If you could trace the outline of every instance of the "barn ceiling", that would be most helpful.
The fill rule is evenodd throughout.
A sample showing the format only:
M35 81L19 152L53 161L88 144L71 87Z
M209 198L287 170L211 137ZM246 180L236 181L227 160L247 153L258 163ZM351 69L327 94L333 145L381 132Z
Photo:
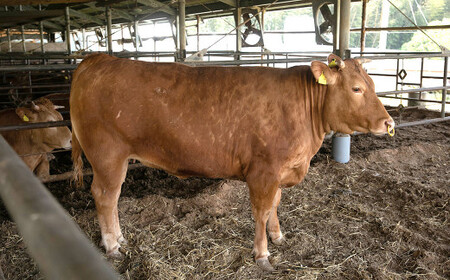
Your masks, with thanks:
M0 0L0 29L13 28L17 28L22 25L27 29L36 29L39 25L39 20L43 22L44 29L47 31L60 31L64 30L65 23L64 10L68 5L71 22L71 29L77 29L106 25L105 10L106 6L110 6L112 11L112 24L128 23L138 20L147 20L168 19L173 18L177 15L178 0L99 0L95 1L81 0ZM230 14L236 7L236 1L239 1L240 7L265 6L273 3L275 0L186 0L186 13L187 19L193 19L197 15L207 16L223 14ZM310 5L312 1L294 0L279 0L270 7L277 8L296 7Z

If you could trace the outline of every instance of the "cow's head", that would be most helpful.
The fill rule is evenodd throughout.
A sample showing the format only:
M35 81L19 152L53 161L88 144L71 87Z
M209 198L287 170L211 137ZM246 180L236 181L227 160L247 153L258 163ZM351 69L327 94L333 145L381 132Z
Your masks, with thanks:
M34 101L30 107L20 107L15 110L20 119L26 122L34 123L39 122L62 121L63 119L62 115L56 110L60 107L54 105L51 101L46 98L40 98ZM71 133L68 127L64 126L65 127L55 127L40 129L33 129L31 135L33 142L44 144L52 148L65 148L67 149L71 147Z
M326 84L327 90L324 107L324 121L326 130L351 134L355 131L363 132L365 133L370 132L378 135L387 133L389 129L393 129L395 124L376 95L374 82L368 75L361 65L363 61L356 59L347 59L344 61L338 56L331 54L328 58L328 65L318 61L312 61L311 68L314 76L319 83Z

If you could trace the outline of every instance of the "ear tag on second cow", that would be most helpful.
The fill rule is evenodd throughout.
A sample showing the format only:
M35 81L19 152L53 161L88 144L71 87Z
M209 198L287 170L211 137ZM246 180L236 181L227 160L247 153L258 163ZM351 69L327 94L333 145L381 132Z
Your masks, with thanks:
M23 115L23 119L25 122L29 122L29 118L25 115Z
M319 85L320 84L327 85L327 83L326 76L325 78L323 71L318 80Z
M330 63L329 62L329 67L332 68L333 67L337 67L338 66L336 62L336 59L332 59Z

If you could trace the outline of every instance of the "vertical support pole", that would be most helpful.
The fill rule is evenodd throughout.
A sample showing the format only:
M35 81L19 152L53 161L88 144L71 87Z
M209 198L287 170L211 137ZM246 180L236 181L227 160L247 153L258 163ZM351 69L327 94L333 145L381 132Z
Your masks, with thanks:
M339 26L338 30L339 34L338 38L339 44L339 54L342 59L350 58L349 44L350 30L350 18L351 0L338 0L338 9L337 11ZM333 137L332 145L333 157L336 161L343 163L347 163L350 158L350 145L351 139L350 135L336 133Z
M337 0L336 2L335 9L336 19L336 23L333 27L333 53L337 55L341 55L340 54L338 50L339 48L340 30L339 25L340 27L340 20L341 14L340 16L341 4L341 0Z
M179 60L184 61L186 57L186 35L185 16L185 0L179 0L179 29L180 47Z
M362 18L361 25L360 44L360 48L361 56L364 51L365 47L365 43L366 27L366 23L367 5L367 0L362 0Z
M43 55L45 53L44 44L44 39L43 22L41 21L39 21L39 25L40 39L41 51Z
M112 20L111 9L109 5L107 5L105 10L107 23L107 46L108 54L111 55L113 54L112 41Z
M134 22L134 33L135 37L134 35L135 43L135 52L136 50L135 60L139 59L138 58L137 54L139 50L139 40L138 35L139 37L138 28L138 22L136 19Z
M170 25L172 33L172 36L173 38L176 51L178 52L179 48L179 43L178 39L179 37L178 32L179 28L179 24L178 13L174 18L173 16L172 23L174 23ZM175 27L175 31L174 29ZM175 58L176 60L176 57Z
M21 25L21 32L22 44L23 52L26 53L26 47L25 38L25 34L24 25Z
M240 53L242 50L242 33L240 28L236 28L236 53ZM239 2L240 1L236 0L236 7L237 7L235 11L235 21L236 27L240 26L242 18L242 8L241 8L238 6ZM240 60L240 55L238 54L236 54L234 58L236 60Z
M23 50L24 54L26 52L26 48L25 37L24 25L19 26L21 27L21 31L22 45ZM23 9L22 5L19 5L19 11L23 11Z
M398 74L400 70L399 67L400 69L400 62L399 60L401 59L397 58L396 61L396 73L395 71L396 75L396 91L398 91L399 79ZM397 97L397 94L396 95Z
M86 39L85 28L82 28L82 45L83 51L86 51Z
M200 16L198 15L196 15L197 23L197 27L196 25L197 29L197 51L200 51L200 44L199 46L200 42Z
M349 58L350 56L348 52L349 48L350 26L350 16L351 0L339 0L340 4L339 35L339 49L341 58Z
M45 53L44 46L44 38L43 31L44 33L43 28L43 22L41 21L39 21L39 27L40 37L41 53L43 54ZM39 7L38 8L40 12L42 9L41 5L39 3Z
M382 1L381 20L381 27L388 27L389 21L389 13L390 3L387 1ZM380 32L379 47L380 50L386 50L387 42L387 37L388 31L386 30Z
M69 8L67 5L65 8L65 19L66 29L65 34L66 32L66 37L67 51L68 55L71 55L71 44L70 27L70 19ZM68 61L69 65L71 63L71 59L69 59Z
M9 28L5 31L7 32L8 48L8 52L12 52L11 36L10 30Z
M441 113L441 117L444 118L445 116L446 103L447 89L447 85L448 73L447 75L448 69L448 62L449 56L446 56L444 59L444 72L443 87L444 87L442 91L442 100Z
M122 47L122 51L125 51L124 33L123 28L123 24L120 25L121 33L121 39Z

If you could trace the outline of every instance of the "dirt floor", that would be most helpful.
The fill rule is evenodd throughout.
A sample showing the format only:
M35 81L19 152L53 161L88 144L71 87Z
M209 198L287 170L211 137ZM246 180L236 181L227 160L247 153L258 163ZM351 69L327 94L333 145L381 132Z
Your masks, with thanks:
M327 140L312 161L310 170L304 181L293 188L284 189L279 214L282 229L288 242L279 247L269 243L272 264L277 268L273 274L262 273L251 258L254 229L247 188L244 183L238 181L198 179L180 180L161 171L145 168L130 171L125 182L119 204L122 230L129 243L124 261L109 260L124 279L450 279L450 234L449 219L450 171L450 121L434 124L398 129L395 137L362 135L352 137L352 157L348 164L335 163L331 158L331 140ZM0 205L0 265L7 279L39 279L44 278L27 253L16 226L10 219L4 208ZM86 178L84 189L73 189L67 181L46 184L50 190L93 242L99 244L100 234L93 200L88 188L91 178ZM390 113L399 122L435 117L433 113L420 110L407 110L400 112L394 110ZM69 154L59 154L52 164L53 172L67 171L71 167Z

